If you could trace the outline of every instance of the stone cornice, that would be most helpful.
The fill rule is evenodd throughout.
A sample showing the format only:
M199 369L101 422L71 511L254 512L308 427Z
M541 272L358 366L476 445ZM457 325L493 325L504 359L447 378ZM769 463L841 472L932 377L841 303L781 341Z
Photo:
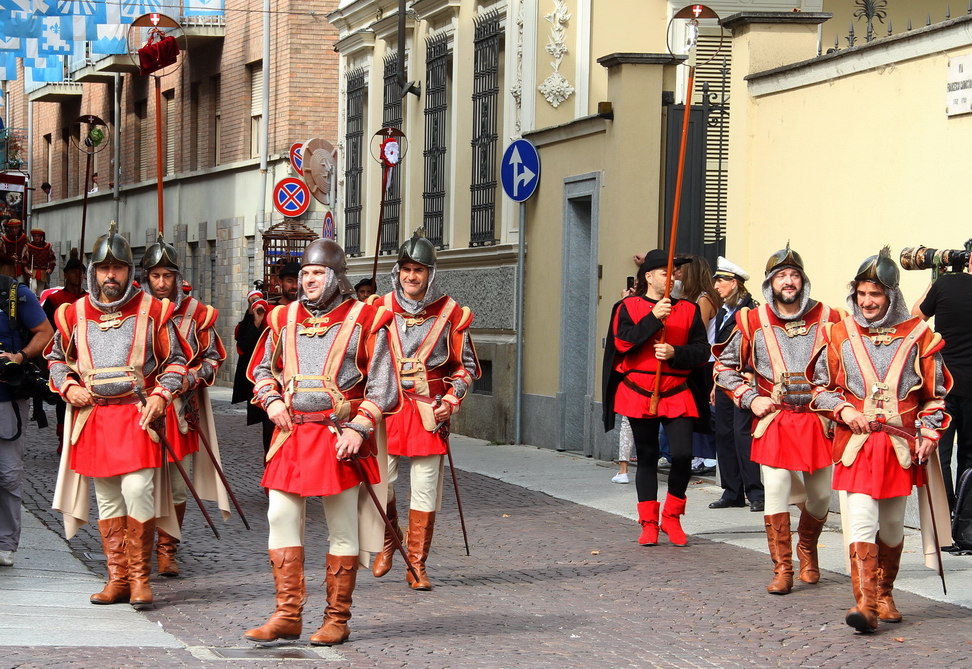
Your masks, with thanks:
M834 14L827 12L768 12L751 11L732 14L721 20L721 24L724 28L734 31L739 28L752 24L760 23L818 25L823 23L832 18Z
M524 138L529 139L535 146L539 147L588 135L606 132L608 125L608 120L598 115L592 115L579 118L567 123L540 129L524 133Z
M431 23L441 23L452 19L457 16L461 5L461 0L415 0L410 8L416 11L420 18Z
M624 64L655 65L662 65L677 64L687 58L684 56L674 56L668 53L614 53L597 58L597 62L606 68L612 67Z
M373 50L375 42L375 32L369 29L362 29L339 40L335 43L334 50L347 57L351 56L363 50Z
M398 21L398 12L396 11L388 14L371 24L371 27L374 31L377 37L389 43L393 38L397 39ZM406 11L405 26L406 32L414 30L416 22L412 15Z

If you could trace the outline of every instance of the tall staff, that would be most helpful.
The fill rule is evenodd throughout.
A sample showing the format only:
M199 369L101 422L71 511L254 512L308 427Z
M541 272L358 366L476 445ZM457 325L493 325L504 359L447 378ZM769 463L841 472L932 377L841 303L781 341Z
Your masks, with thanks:
M389 127L379 131L373 136L373 140L379 140L376 159L382 167L382 185L373 268L372 285L376 287L377 269L381 246L386 199L391 188L395 168L404 156L407 150L407 140L403 132L397 128ZM397 248L398 239L395 239L395 247Z
M685 7L676 12L669 24L669 33L673 20L688 20L687 31L688 61L689 69L677 167L670 236L668 246L667 269L667 279L663 299L669 299L673 280L674 258L680 211L685 159L696 68L695 57L700 19L718 19L716 12L704 5L694 4ZM662 360L656 360L655 381L649 410L653 414L657 414L661 394ZM659 343L664 344L667 332L664 328L664 318ZM709 60L715 57L717 50ZM669 51L674 56L669 45Z

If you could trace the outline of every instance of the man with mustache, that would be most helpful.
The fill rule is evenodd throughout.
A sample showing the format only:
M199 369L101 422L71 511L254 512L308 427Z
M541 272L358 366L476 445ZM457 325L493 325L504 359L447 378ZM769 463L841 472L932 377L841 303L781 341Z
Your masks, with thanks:
M184 293L178 255L174 247L165 243L160 233L156 243L148 247L142 259L142 290L160 300L169 300L174 306L173 321L186 346L187 370L182 392L169 407L166 413L166 436L184 470L189 472L191 460L195 489L202 498L218 500L224 516L228 516L228 501L225 490L214 469L208 451L197 457L191 457L200 451L200 430L204 435L217 458L219 453L215 431L212 427L208 386L212 385L226 354L215 327L217 310ZM170 577L179 575L179 566L175 559L180 539L159 528L156 549L159 575ZM187 484L169 454L168 467L177 520L181 532L188 498Z
M886 248L865 260L859 268L847 299L852 314L829 329L826 348L819 356L826 366L826 388L816 388L812 406L835 418L833 487L840 491L845 540L849 552L851 578L856 605L848 611L844 622L861 632L874 632L880 621L896 623L903 619L892 598L893 584L898 573L903 546L905 506L914 486L919 486L920 517L931 518L931 506L943 521L936 534L923 519L921 528L927 567L936 567L941 554L934 542L935 538L950 544L947 501L937 450L938 441L950 422L943 399L953 383L940 354L944 344L941 335L933 332L921 318L910 316L899 286L899 270Z
M800 559L800 580L813 584L820 580L816 545L829 511L832 468L828 421L809 410L812 386L811 358L824 344L824 324L838 320L838 315L828 306L810 299L810 285L801 256L787 245L768 260L762 290L766 303L755 309L741 309L736 315L737 329L726 343L716 346L715 384L728 391L739 408L751 410L755 417L751 455L753 461L759 463L764 490L764 523L775 575L767 589L770 594L789 594L793 584L792 545L788 505L793 502L801 507L797 552Z
M254 384L254 402L263 406L276 428L261 485L269 490L269 553L276 589L276 610L264 625L245 632L245 638L259 642L300 638L305 597L303 527L307 497L322 496L330 544L326 558L326 606L323 624L309 639L312 645L342 644L350 635L348 623L360 558L366 552L380 552L383 534L381 517L361 482L371 482L382 505L386 501L382 475L387 469L384 450L374 434L384 412L393 410L399 396L385 327L391 315L353 298L353 290L346 277L346 255L341 247L329 239L316 239L304 249L297 302L275 308L268 316L269 326L258 343L248 373Z
M407 571L406 578L412 590L432 590L425 567L434 530L435 515L441 505L441 484L450 418L459 408L474 379L481 374L469 330L473 316L469 308L461 307L440 289L436 280L436 250L420 228L401 246L397 262L392 271L392 292L371 302L382 306L394 314L394 325L388 330L402 397L398 410L386 418L389 459L388 482L391 487L398 478L399 457L410 457L410 484L411 488L407 547L408 559L418 578ZM379 578L390 570L395 549L394 539L386 528L384 547L373 565L373 574ZM396 500L391 488L386 513L400 538Z
M54 508L63 512L68 539L88 518L87 478L94 478L103 548L107 559L109 579L105 588L89 598L93 604L131 603L137 610L153 607L153 595L149 585L152 546L157 525L178 538L179 532L168 484L163 475L161 446L150 424L163 413L182 388L187 366L181 339L172 321L173 305L141 292L134 286L134 262L129 244L112 221L109 231L95 242L88 271L88 295L71 304L61 305L55 315L56 333L46 353L50 368L51 385L72 407L63 444L62 462L54 497Z

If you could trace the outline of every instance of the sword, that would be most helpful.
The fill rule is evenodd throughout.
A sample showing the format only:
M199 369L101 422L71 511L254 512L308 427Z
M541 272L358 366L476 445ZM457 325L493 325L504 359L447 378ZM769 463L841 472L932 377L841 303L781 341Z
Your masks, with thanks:
M164 467L166 453L171 457L178 470L186 483L188 488L204 516L217 539L221 539L219 533L208 512L202 502L183 466L176 456L172 447L165 435L165 431L164 414L152 422L151 426L159 436L163 449L163 465ZM137 385L134 389L143 407L147 406L147 399L141 387Z
M447 431L442 428L447 428L448 420L444 420L437 424L433 432L438 434L443 440L446 446L450 469L455 491L463 536L467 557L470 553L467 531L461 501L453 457ZM442 403L442 395L435 395L436 404L434 405L437 409Z
M923 479L932 522L931 522L938 563L938 573L942 583L943 593L947 595L947 590L943 566L941 547L937 528L936 519L929 482L930 478L927 473L928 459L923 462L919 462L918 467L921 474L919 478Z
M196 429L197 434L209 455L216 471L236 509L247 531L251 529L240 505L222 469L206 436L202 430Z
M364 486L371 497L379 513L385 524L387 533L391 536L393 541L400 552L410 573L415 581L420 581L418 575L408 559L408 555L398 535L394 530L384 508L380 502L356 454L348 460L355 469ZM343 433L343 429L340 424L336 413L332 413L327 417L336 430L339 436Z

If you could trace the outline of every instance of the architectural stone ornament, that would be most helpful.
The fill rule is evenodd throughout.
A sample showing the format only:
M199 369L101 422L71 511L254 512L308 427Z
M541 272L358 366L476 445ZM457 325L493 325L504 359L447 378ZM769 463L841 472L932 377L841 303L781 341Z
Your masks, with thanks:
M516 70L513 83L510 88L510 92L515 102L515 112L514 132L511 140L519 139L521 137L522 125L522 91L523 69L523 45L524 41L523 30L524 25L523 8L523 0L519 0L516 16L517 35L516 58Z
M556 59L551 64L554 70L538 88L548 102L556 108L573 94L574 88L559 70L563 58L568 51L566 44L566 26L571 17L567 9L566 0L555 0L555 9L544 18L552 24L550 40L544 49Z

